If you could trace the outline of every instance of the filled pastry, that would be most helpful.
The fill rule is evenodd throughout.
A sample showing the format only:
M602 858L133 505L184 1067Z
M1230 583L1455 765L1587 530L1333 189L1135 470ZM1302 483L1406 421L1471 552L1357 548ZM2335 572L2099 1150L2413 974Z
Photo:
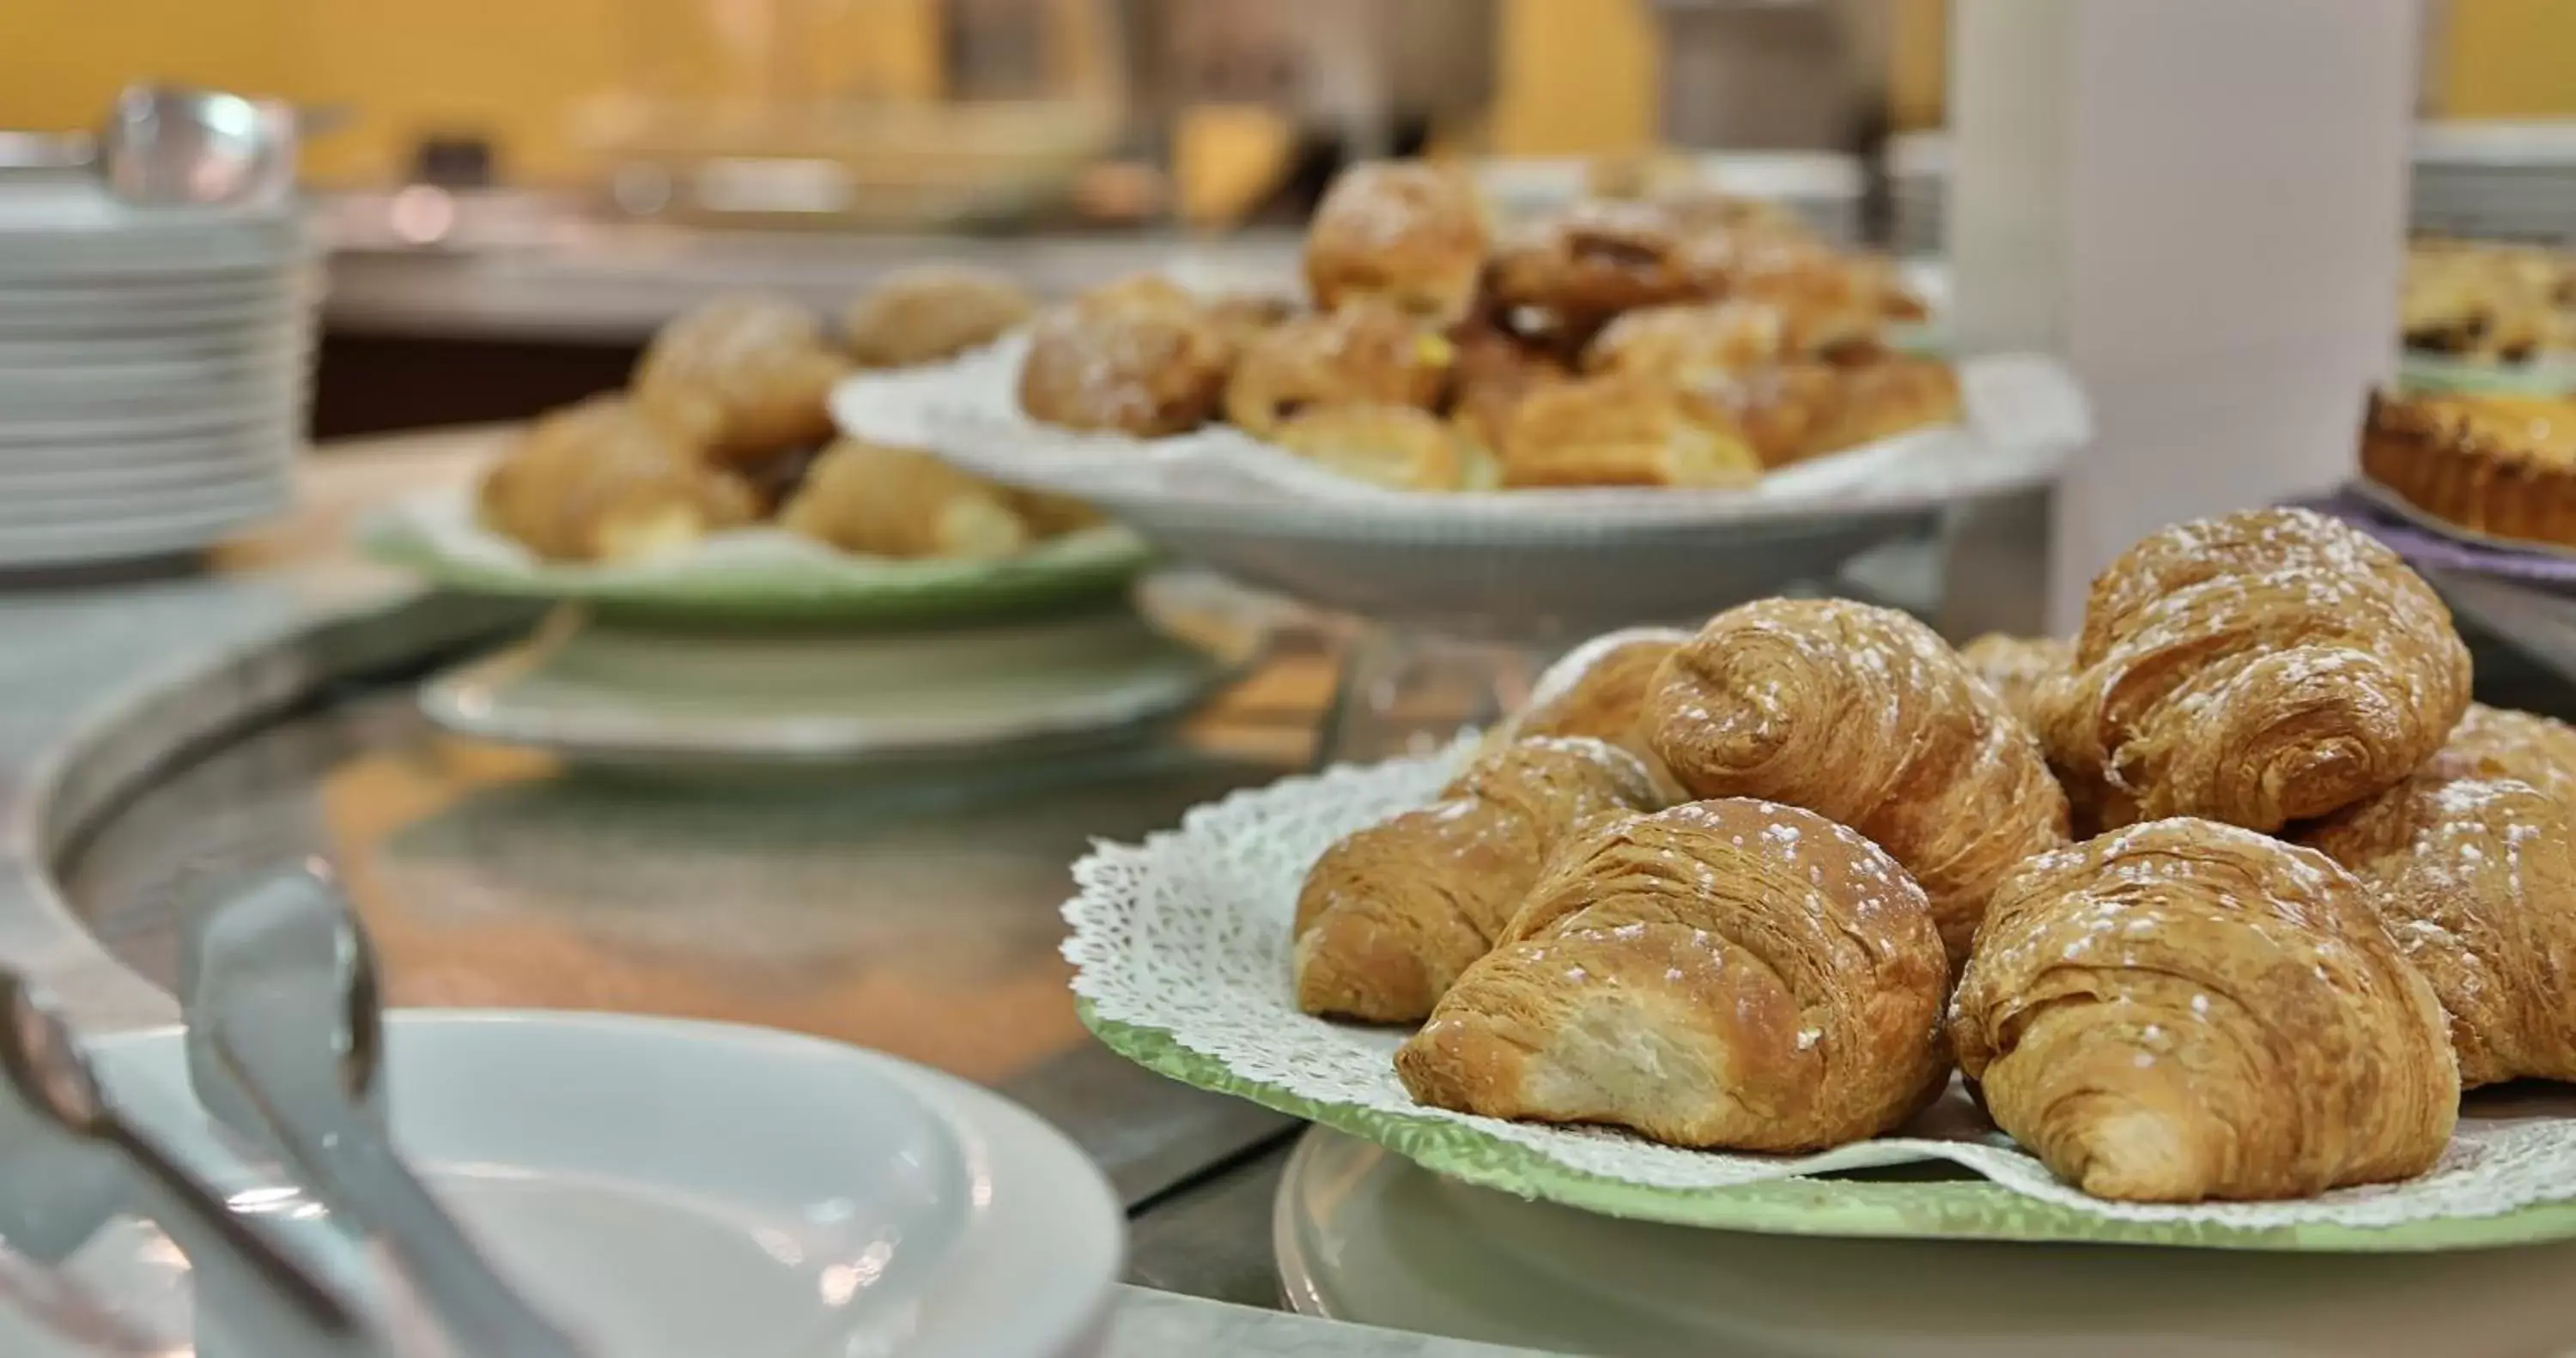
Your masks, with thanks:
M1038 311L1036 299L1013 279L990 270L939 264L897 271L853 302L843 314L844 348L859 365L875 368L905 367L942 361L990 343L1029 320Z
M1964 420L1964 405L1956 373L1948 364L1933 360L1893 358L1838 370L1839 390L1829 416L1816 431L1811 446L1813 453L1841 451L1917 430L1957 425Z
M833 425L827 406L830 389L847 372L847 360L824 345L816 317L795 302L768 296L738 296L714 300L669 322L653 337L640 358L629 383L636 406L716 462L733 466L755 464L787 450L817 446L832 437Z
M1472 182L1455 170L1420 162L1371 162L1350 167L1336 178L1317 207L1305 241L1304 268L1309 291L1319 308L1329 311L1355 299L1374 299L1406 313L1444 324L1464 315L1473 301L1489 245L1484 217Z
M1293 947L1294 983L1299 1007L1307 1013L1383 1022L1420 1020L1453 980L1493 944L1558 845L1579 825L1604 815L1662 805L1651 777L1636 757L1601 741L1577 738L1521 740L1476 759L1432 804L1350 834L1327 849L1308 872L1298 898Z
M1570 381L1571 371L1549 351L1496 325L1474 321L1451 330L1454 352L1449 408L1452 421L1478 446L1492 454L1501 449L1511 418L1523 401L1534 392Z
M2380 923L2369 888L2321 854L2213 821L2155 820L2028 861L1998 888L1952 1003L1949 1030L1962 1070L1978 1083L1993 1120L2062 1179L2097 1197L2150 1202L2286 1198L2413 1176L2433 1166L2454 1128L2460 1083L2441 1004Z
M1027 546L1033 535L1002 490L954 468L927 453L843 438L828 447L780 518L790 531L851 553L899 559L934 557L984 559L1008 556Z
M1040 538L1051 538L1104 525L1109 521L1098 509L1078 499L1046 492L1016 488L1002 488L1011 507L1034 535Z
M1074 429L1117 432L1138 437L1163 437L1197 429L1217 412L1235 356L1234 348L1188 292L1162 279L1139 277L1112 283L1045 313L1033 327L1018 383L1020 406L1033 419Z
M1295 318L1263 332L1250 342L1225 385L1223 400L1227 419L1255 437L1272 438L1283 423L1309 408L1334 405L1436 406L1445 387L1455 351L1442 334L1379 300L1362 298L1329 313Z
M1712 488L1749 486L1760 478L1763 464L1742 434L1713 409L1666 384L1614 375L1544 387L1530 393L1513 409L1499 449L1503 485L1510 487L1626 486Z
M2300 840L2339 862L2366 885L2401 953L2428 980L2446 1013L2463 1088L2522 1077L2576 1082L2576 894L2576 814L2567 803L2524 782L2419 774L2302 831Z
M1832 450L1827 442L1836 425L1847 386L1846 373L1830 365L1810 362L1762 367L1698 383L1686 390L1686 398L1705 403L1741 431L1766 470L1780 468Z
M1260 335L1301 314L1296 304L1285 298L1255 293L1231 293L1214 297L1205 303L1203 310L1209 322L1238 354Z
M1620 1125L1670 1145L1772 1152L1816 1151L1890 1131L1926 1102L1948 1072L1939 1026L1949 970L1925 894L1886 853L1849 829L1807 811L1751 800L1717 800L1613 819L1564 850L1491 951L1460 977L1395 1057L1398 1075L1417 1102L1492 1117Z
M1623 374L1683 385L1728 377L1785 362L1815 357L1813 341L1791 312L1763 302L1729 301L1642 308L1624 313L1607 324L1585 347L1581 361L1586 372Z
M2051 760L2068 776L2103 788L2108 824L2189 814L2269 832L2295 820L2323 815L2396 784L2439 750L2469 701L2470 660L2439 597L2384 545L2333 519L2304 509L2247 511L2175 526L2144 539L2112 562L2092 583L2073 671L2043 685L2041 727Z
M1923 885L1953 965L1963 958L1995 884L2021 860L2066 842L2069 808L2032 734L1929 627L1898 611L1842 600L1767 599L1722 612L1665 662L1646 701L1651 746L1683 788L1698 797L1752 797L1804 807L1854 829L1886 849Z
M2522 781L2576 809L2576 728L2555 719L2524 712L2473 703L2424 772L2455 778L2504 778Z
M1327 405L1306 409L1284 421L1272 435L1272 443L1353 479L1390 488L1429 491L1491 489L1499 475L1488 457L1448 422L1426 410L1411 406L1369 405Z
M614 563L636 561L689 547L710 533L751 522L757 509L751 489L732 473L709 465L666 426L645 416L627 399L612 396L595 398L542 415L482 479L477 510L484 525L550 561Z

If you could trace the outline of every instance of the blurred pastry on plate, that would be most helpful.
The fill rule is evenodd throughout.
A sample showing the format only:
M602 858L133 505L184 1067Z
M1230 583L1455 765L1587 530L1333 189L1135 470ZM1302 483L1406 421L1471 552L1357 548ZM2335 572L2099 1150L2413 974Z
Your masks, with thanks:
M933 265L897 270L851 303L842 315L843 345L857 363L868 368L895 368L940 362L990 343L1029 320L1039 308L1036 299L1014 279L989 269L952 265Z
M1763 464L1742 433L1704 403L1695 402L1667 384L1608 375L1542 388L1529 394L1513 409L1500 448L1503 484L1508 487L1638 486L1681 488L1744 487L1759 480Z
M1307 460L1356 480L1393 489L1432 491L1492 489L1499 474L1487 456L1449 423L1421 407L1394 405L1322 405L1300 411L1275 429L1271 441Z
M1362 297L1331 312L1295 318L1258 334L1247 346L1226 384L1223 405L1231 423L1262 439L1274 436L1282 424L1308 408L1337 405L1435 406L1443 393L1454 358L1453 345L1433 328L1381 301Z
M1451 420L1478 445L1492 453L1500 449L1512 415L1523 399L1536 390L1571 380L1570 370L1547 350L1488 322L1470 321L1450 331L1455 351L1449 405Z
M1814 453L1841 451L1918 430L1958 425L1966 416L1955 370L1939 360L1900 358L1837 370L1840 390L1829 417L1810 440Z
M1033 536L1002 490L958 470L924 452L879 445L845 437L832 443L817 460L802 487L781 512L781 524L790 531L853 554L898 559L930 558L991 559L1010 555L1024 548Z
M2375 393L2368 406L2359 461L2365 476L2428 516L2494 537L2576 548L2576 402L2563 397L2511 394L2393 396Z
M2299 840L2332 858L2362 880L2399 950L2431 984L2447 1015L2463 1088L2522 1078L2576 1081L2576 1007L2567 988L2576 968L2576 809L2528 783L2509 779L2456 778L2428 771L2300 831Z
M1939 1030L1949 971L1924 892L1887 853L1847 828L1805 810L1750 800L1717 800L1611 819L1564 849L1489 953L1459 977L1394 1061L1409 1094L1424 1104L1493 1117L1625 1126L1668 1145L1781 1153L1819 1151L1892 1131L1932 1097L1949 1071Z
M1003 488L1003 493L1011 506L1037 538L1051 538L1107 524L1108 520L1097 508L1079 499L1047 492L1017 488Z
M2454 1130L2460 1084L2443 1008L2382 926L2369 888L2324 855L2218 822L2172 818L2139 825L2026 861L1998 888L1951 1006L1949 1030L1959 1060L1998 1125L2064 1181L2099 1198L2148 1202L2282 1199L2410 1177L2433 1167Z
M477 497L482 524L547 560L612 564L636 561L689 547L711 533L751 522L757 510L751 490L734 474L708 465L667 428L620 395L594 397L539 417L483 478Z
M1712 295L1690 264L1689 233L1663 208L1643 202L1586 202L1515 232L1497 247L1488 281L1497 301L1510 308L1534 308L1561 318L1585 332L1610 317L1633 308L1704 299Z
M1043 314L1034 328L1018 382L1019 401L1031 418L1068 428L1121 433L1137 437L1164 437L1196 429L1216 413L1235 357L1233 347L1189 292L1161 278L1139 275L1103 286Z
M1923 885L1954 965L1962 960L1995 885L2021 860L2067 842L2069 809L2033 735L1930 628L1902 612L1846 600L1758 600L1718 614L1663 664L1646 704L1653 748L1683 787L1699 797L1753 797L1804 807L1852 828L1889 850Z
M2564 802L2576 812L2576 726L2545 716L2473 703L2424 771L2452 778L2511 779L2521 781Z
M1239 353L1260 335L1300 314L1298 305L1287 298L1257 293L1230 293L1211 298L1203 304L1210 322Z
M2135 544L2095 577L2073 670L2042 685L2040 727L2052 763L2070 778L2122 794L2104 805L2141 820L2191 815L2267 832L2339 809L2398 783L2438 752L2469 703L2470 657L2438 595L2382 543L2334 519L2305 509L2266 509L2177 524Z
M1297 899L1293 940L1293 979L1299 1008L1306 1013L1379 1022L1413 1022L1422 1018L1457 975L1490 948L1553 853L1579 827L1603 815L1661 806L1652 778L1635 756L1603 742L1576 737L1519 741L1475 759L1431 804L1357 831L1332 844L1309 869Z
M2576 347L2576 326L2571 326L2567 309L2576 299L2576 270L2565 255L2538 248L2452 241L2424 241L2411 247L2401 292L2401 334L2409 349L2509 364Z
M1813 347L1792 313L1764 302L1730 301L1646 307L1624 313L1607 324L1584 349L1581 366L1590 374L1616 373L1681 385L1728 376L1813 355Z
M1750 370L1692 384L1684 390L1686 398L1706 404L1741 432L1766 471L1787 466L1830 450L1825 446L1847 391L1843 370L1821 363L1790 363Z
M817 446L830 438L834 429L827 406L830 389L848 371L847 359L825 346L816 316L792 301L760 294L719 298L673 319L652 338L633 373L631 388L638 406L722 465L752 463L786 449Z
M1315 211L1305 242L1304 267L1308 288L1318 307L1329 311L1355 299L1373 299L1442 325L1463 316L1473 302L1488 249L1486 221L1474 187L1464 173L1421 161L1381 161L1354 165L1336 177Z

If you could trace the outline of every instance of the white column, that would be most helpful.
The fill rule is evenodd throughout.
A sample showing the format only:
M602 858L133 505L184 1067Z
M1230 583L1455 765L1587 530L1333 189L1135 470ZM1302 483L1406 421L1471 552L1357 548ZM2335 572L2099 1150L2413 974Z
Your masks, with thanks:
M1953 19L1951 243L1961 339L1971 347L2051 347L2071 360L2093 396L2100 439L2075 457L2053 500L2048 619L2059 631L2073 627L2091 574L2131 542L2166 523L2329 487L2348 472L2365 391L2392 363L2419 25L2418 0L1958 0Z

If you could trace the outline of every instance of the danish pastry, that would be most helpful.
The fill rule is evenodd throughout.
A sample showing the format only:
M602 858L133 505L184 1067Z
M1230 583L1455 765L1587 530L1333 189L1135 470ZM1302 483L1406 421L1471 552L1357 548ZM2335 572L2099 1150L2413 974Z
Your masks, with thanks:
M2576 980L2576 859L2569 843L2576 824L2570 805L2521 781L2453 778L2421 773L2302 832L2300 839L2353 872L2367 887L2400 952L2427 978L2446 1013L2463 1088L2518 1078L2576 1081L2576 1008L2568 989Z
M1159 278L1137 277L1111 284L1042 315L1032 331L1017 386L1021 407L1034 419L1069 428L1160 438L1195 429L1216 413L1234 357L1233 347L1187 292Z
M2576 403L2557 396L2489 394L2394 397L2373 394L2367 413L2360 455L2360 467L2371 480L2431 516L2490 536L2576 547Z
M1582 204L1513 234L1497 247L1488 285L1502 306L1545 311L1585 334L1611 316L1636 308L1703 299L1715 295L1700 272L1692 267L1687 247L1692 235L1665 209L1649 203L1611 201Z
M1732 487L1750 485L1761 477L1762 461L1743 436L1712 407L1691 400L1669 385L1621 376L1604 376L1541 388L1526 395L1512 411L1499 451L1506 487L1591 486Z
M1777 469L1823 452L1846 390L1845 374L1833 367L1822 363L1790 363L1733 374L1686 389L1687 398L1705 403L1741 431L1766 469Z
M1298 898L1293 948L1294 981L1299 1007L1307 1013L1385 1022L1416 1022L1504 928L1553 851L1575 827L1602 815L1661 805L1647 770L1634 756L1602 742L1577 737L1518 741L1475 760L1432 805L1358 831L1329 847L1309 870Z
M619 397L598 397L540 417L484 478L479 488L478 511L483 524L549 560L614 563L638 560L690 546L711 532L751 522L756 508L750 488L729 472L707 465L668 430Z
M1842 600L1767 599L1722 612L1666 660L1645 703L1651 746L1683 788L1698 797L1753 797L1800 806L1851 827L1888 850L1922 884L1954 965L1963 958L1994 885L2021 860L2065 842L2069 808L2031 733L1932 630L1901 612Z
M1681 385L1726 377L1812 355L1809 339L1790 312L1765 303L1736 301L1651 307L1627 312L1610 321L1586 346L1581 362L1590 373L1618 373Z
M1948 1071L1939 1029L1948 971L1924 893L1887 854L1854 832L1805 810L1748 800L1722 800L1615 818L1563 851L1492 951L1460 977L1395 1057L1398 1075L1417 1102L1495 1117L1624 1125L1665 1144L1774 1152L1816 1151L1889 1131L1921 1106Z
M1409 314L1443 324L1464 315L1474 299L1488 247L1486 224L1472 184L1460 173L1423 162L1371 162L1353 166L1338 176L1319 203L1306 238L1304 265L1308 288L1318 307L1329 311L1355 299L1374 299Z
M1442 394L1455 353L1446 338L1382 302L1362 298L1330 313L1292 319L1260 334L1248 345L1224 389L1224 407L1229 421L1256 437L1271 438L1283 423L1307 408L1332 405L1435 406Z
M679 440L722 464L738 466L761 461L783 450L821 445L833 435L828 393L847 370L846 360L824 347L817 319L803 307L778 297L740 296L714 300L666 324L645 348L631 379L632 398L643 412L673 429Z
M2162 1202L2299 1197L2340 1185L2402 1179L2430 1168L2455 1124L2459 1081L2440 1003L2376 918L2369 889L2323 855L2216 822L2176 818L2143 824L2027 861L1998 888L1951 1006L1949 1030L1960 1063L1997 1123L2062 1179L2100 1198Z
M1571 380L1569 370L1548 351L1497 326L1473 323L1453 329L1454 362L1449 410L1452 421L1480 447L1491 453L1500 449L1512 415L1530 393Z
M2040 726L2052 761L2070 778L2105 788L2105 805L2129 803L2140 820L2190 814L2268 832L2337 809L2397 783L2438 751L2469 702L2470 659L2437 595L2385 546L2331 518L2303 509L2247 511L2175 526L2141 541L2115 560L2092 584L2073 670L2042 685Z
M957 266L929 266L897 271L853 302L843 314L844 348L862 366L882 369L940 362L989 343L1028 321L1037 311L1036 299L1011 278L989 270Z
M1033 536L1003 491L924 453L844 438L831 445L816 463L803 487L784 509L780 520L788 530L852 553L898 559L937 557L988 559L1011 555L1025 547Z
M1962 395L1955 371L1948 364L1934 360L1890 359L1839 370L1839 397L1830 408L1830 414L1813 435L1810 446L1815 453L1842 451L1920 429L1957 425L1965 418Z

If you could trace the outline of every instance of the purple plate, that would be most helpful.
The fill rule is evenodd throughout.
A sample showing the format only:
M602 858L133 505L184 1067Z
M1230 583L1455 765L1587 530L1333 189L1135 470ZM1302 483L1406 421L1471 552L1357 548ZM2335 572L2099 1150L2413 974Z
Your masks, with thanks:
M2576 592L2576 556L2517 548L2452 536L2401 516L2353 490L2347 488L2332 495L2297 501L2298 505L2328 514L2372 535L2416 568L2464 572L2567 592Z

